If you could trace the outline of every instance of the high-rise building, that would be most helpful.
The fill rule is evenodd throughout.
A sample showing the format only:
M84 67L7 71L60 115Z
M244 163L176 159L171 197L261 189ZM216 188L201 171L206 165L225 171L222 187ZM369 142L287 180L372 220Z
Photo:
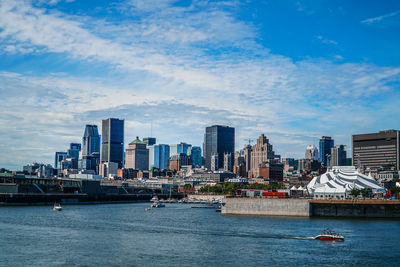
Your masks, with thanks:
M100 158L101 163L113 162L118 164L118 169L123 168L124 146L124 120L114 118L110 118L102 121L102 125L101 148L101 160Z
M213 154L218 154L218 165L216 169L223 168L223 163L224 153L229 153L234 154L235 142L235 129L231 127L227 126L214 125L206 128L204 138L204 146L203 148L205 160L205 165L207 169L211 169L211 158ZM231 157L232 162L231 165L233 164L234 157Z
M60 163L60 162L68 157L68 156L67 152L55 152L55 162L54 167L55 169L59 169L61 168Z
M148 170L149 168L149 150L150 149L146 148L146 143L139 140L139 137L136 137L136 139L130 143L129 142L129 146L126 150L125 168L129 168L137 170Z
M70 149L67 150L68 158L72 158L77 159L79 158L79 153L81 150L81 144L79 143L70 143Z
M400 167L399 157L400 158L399 130L386 130L375 133L352 135L352 159L353 165L357 167L359 165L363 168L372 170L376 170L380 168L393 168L399 171Z
M154 137L145 137L147 138L143 138L143 142L147 144L147 146L151 146L156 144L156 138Z
M182 142L178 144L171 144L170 147L170 155L177 155L181 153L187 154L188 150L192 145L190 144L184 143Z
M249 173L251 168L251 156L252 146L249 144L248 144L241 150L241 154L244 158L245 162L245 167L247 177Z
M85 128L84 134L82 140L82 157L91 155L94 153L100 153L100 136L98 132L98 128L97 125L86 125Z
M328 161L328 157L329 159L331 154L331 149L334 145L334 141L331 137L327 136L322 136L319 142L320 162L324 164L324 166L327 166Z
M215 153L211 155L211 168L210 166L211 171L215 171L219 169L219 155L216 153Z
M85 128L84 134L82 138L82 144L81 157L79 161L79 168L85 170L90 170L94 172L94 173L98 173L98 166L100 163L100 141L101 143L99 132L98 134L98 129L97 125L86 125Z
M251 153L251 158L250 177L258 177L259 175L259 168L267 162L272 162L274 159L274 153L272 144L269 143L269 139L263 134L257 139L257 143L253 146Z
M154 167L161 169L167 169L169 168L169 164L170 150L169 145L165 144L157 144L159 145L154 145Z
M182 168L181 167L189 164L189 158L187 154L183 153L179 153L179 154L172 155L169 160L169 169L172 170L178 171Z
M331 148L331 166L346 166L346 161L347 155L345 149L345 145L338 145Z
M201 148L198 146L188 147L187 155L189 156L190 160L191 163L193 167L197 167L198 168L202 166L202 161Z
M224 171L227 171L232 172L233 168L232 161L233 163L232 158L232 154L230 153L224 153L224 166L223 164Z
M315 160L319 160L319 152L316 146L314 145L308 145L306 149L305 155L305 159Z

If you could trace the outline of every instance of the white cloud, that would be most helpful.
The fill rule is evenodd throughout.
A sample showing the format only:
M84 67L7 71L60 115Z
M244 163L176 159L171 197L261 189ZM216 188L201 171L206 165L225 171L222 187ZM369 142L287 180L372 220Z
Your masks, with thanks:
M396 16L399 14L400 14L400 11L396 11L387 14L375 17L366 19L361 21L361 23L366 24L371 24L376 23L388 18Z
M86 17L67 15L57 11L33 7L26 2L2 2L0 6L0 46L5 53L59 54L79 62L84 61L93 66L102 65L114 67L113 73L105 73L103 78L82 77L72 74L56 74L41 75L7 72L0 73L0 135L5 144L18 140L17 145L11 148L0 144L0 158L0 162L10 162L9 158L14 155L21 165L31 160L46 159L50 164L55 150L64 150L69 142L79 142L85 123L101 124L101 119L108 117L121 117L127 120L126 142L138 136L149 135L149 123L153 123L153 130L164 143L186 141L201 146L204 127L214 123L229 124L237 127L237 146L243 146L245 137L254 139L264 131L270 138L278 152L284 155L303 155L305 146L317 136L324 134L340 135L344 130L349 135L354 129L372 129L379 119L387 120L386 116L397 114L395 109L385 111L378 100L372 110L365 99L384 98L389 106L399 99L392 84L399 81L400 68L379 67L372 64L337 63L321 59L308 59L296 62L287 57L271 54L267 48L260 47L256 42L257 34L252 26L236 20L230 12L219 9L220 2L199 8L207 2L196 1L188 7L177 7L170 4L174 1L160 2L160 6L150 5L148 1L134 1L127 5L120 6L126 13L145 14L136 21L130 18L121 22L113 22ZM21 157L20 147L41 148L37 155L32 151ZM216 55L208 51L222 49L226 52ZM329 43L336 42L319 36L318 40Z

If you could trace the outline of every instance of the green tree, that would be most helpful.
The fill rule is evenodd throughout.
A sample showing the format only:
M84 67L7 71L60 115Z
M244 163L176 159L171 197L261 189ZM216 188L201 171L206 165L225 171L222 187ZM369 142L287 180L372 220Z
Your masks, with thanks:
M359 194L360 196L360 190L355 188L353 188L350 193L351 196L352 194L353 198L356 198Z

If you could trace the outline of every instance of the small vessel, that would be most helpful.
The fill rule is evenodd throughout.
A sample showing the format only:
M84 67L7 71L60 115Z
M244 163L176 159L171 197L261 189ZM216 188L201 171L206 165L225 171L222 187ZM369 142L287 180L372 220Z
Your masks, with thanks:
M331 229L327 228L326 228L323 233L318 235L313 238L317 240L328 241L344 241L344 237L343 236L332 231Z
M151 208L158 208L165 207L165 203L164 205L161 201L155 201L151 206Z
M62 209L61 204L59 203L54 203L53 210L54 211L61 211Z

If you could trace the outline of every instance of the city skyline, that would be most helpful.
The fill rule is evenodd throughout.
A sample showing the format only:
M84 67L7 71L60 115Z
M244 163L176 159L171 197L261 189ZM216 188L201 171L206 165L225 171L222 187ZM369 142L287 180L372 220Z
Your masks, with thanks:
M101 125L101 119L112 117L123 118L125 122L125 143L129 143L137 137L155 136L159 143L173 144L183 142L202 147L204 127L217 124L235 127L235 150L242 148L248 138L255 140L263 132L270 140L276 153L284 157L303 158L306 145L317 144L321 136L332 136L336 144L344 144L350 152L352 134L371 133L389 129L400 129L397 116L400 112L400 56L398 49L400 42L400 5L397 1L371 1L361 6L354 2L287 1L271 3L226 1L222 2L184 1L129 1L85 3L84 2L54 1L0 1L0 70L1 122L0 167L15 169L33 161L53 163L55 151L65 150L69 143L80 142L85 124Z

